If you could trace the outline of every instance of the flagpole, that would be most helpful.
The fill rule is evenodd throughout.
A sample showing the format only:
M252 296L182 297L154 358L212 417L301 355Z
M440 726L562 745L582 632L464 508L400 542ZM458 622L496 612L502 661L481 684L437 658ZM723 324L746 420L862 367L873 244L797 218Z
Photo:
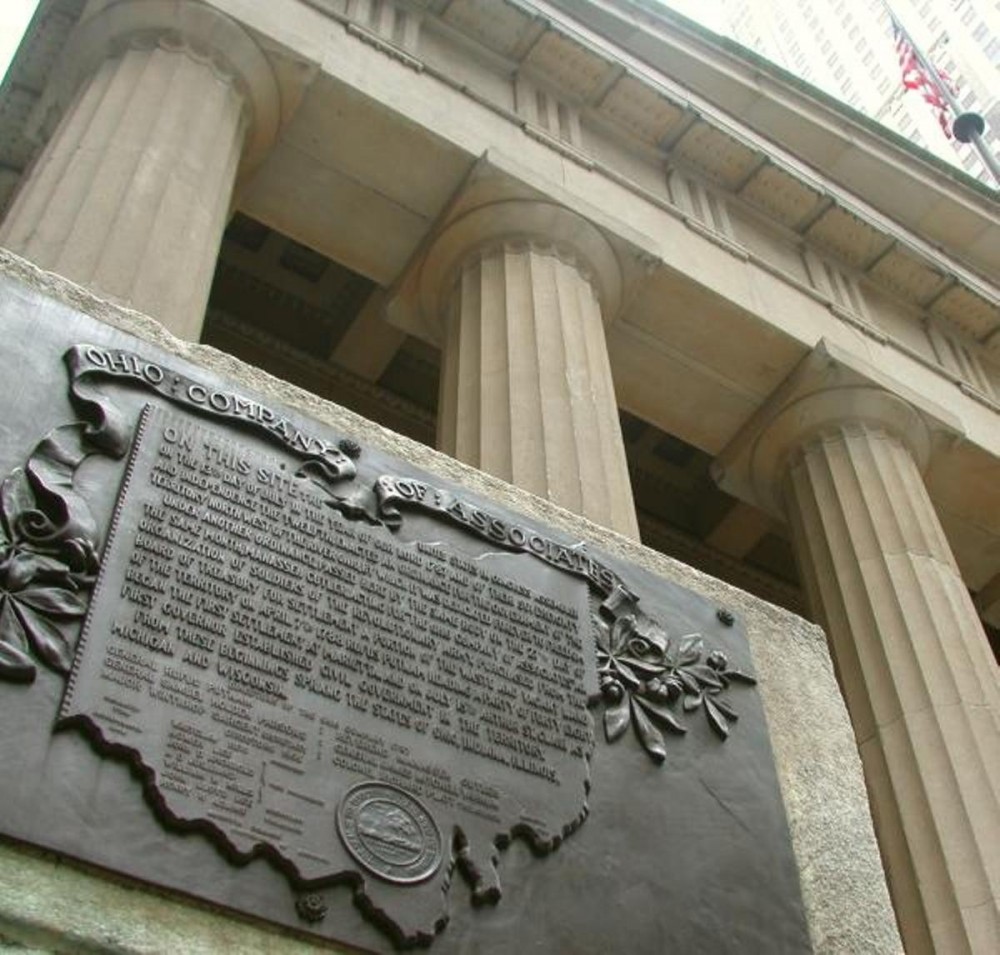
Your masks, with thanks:
M888 14L892 22L909 45L921 67L927 72L952 111L955 118L952 125L954 135L960 142L972 144L996 182L1000 186L1000 162L989 150L982 138L982 134L985 130L985 119L977 112L962 112L960 105L932 62L926 57L892 9L887 0L880 0L881 4Z

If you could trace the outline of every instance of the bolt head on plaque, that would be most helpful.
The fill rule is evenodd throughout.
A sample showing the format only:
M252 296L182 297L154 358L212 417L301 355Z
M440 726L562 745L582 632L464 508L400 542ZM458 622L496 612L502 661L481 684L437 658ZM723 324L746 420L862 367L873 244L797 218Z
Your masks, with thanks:
M399 787L377 782L363 782L352 787L342 799L337 812L338 832L348 851L362 866L380 878L393 883L410 884L425 880L436 872L443 858L443 844L440 832L428 809L414 797Z
M296 911L301 919L307 922L313 923L321 921L327 915L327 906L321 895L314 893L308 893L298 898L295 903Z

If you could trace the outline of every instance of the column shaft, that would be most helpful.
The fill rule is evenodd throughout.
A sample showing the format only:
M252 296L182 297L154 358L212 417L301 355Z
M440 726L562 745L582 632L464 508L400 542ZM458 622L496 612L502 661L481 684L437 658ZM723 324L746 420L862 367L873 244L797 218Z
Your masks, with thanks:
M828 633L861 750L882 849L908 953L996 953L1000 946L1000 683L982 629L912 455L898 437L871 423L828 425L792 455L786 488L794 539L810 599Z
M554 249L511 240L475 251L461 265L456 288L450 299L439 403L439 446L449 454L631 537L638 532L602 321L600 305L589 277L572 259L560 256Z
M165 41L147 48L132 46L119 55L105 60L83 85L30 174L0 230L0 243L39 264L155 317L180 337L198 338L246 131L243 97L230 76L180 42L169 46Z

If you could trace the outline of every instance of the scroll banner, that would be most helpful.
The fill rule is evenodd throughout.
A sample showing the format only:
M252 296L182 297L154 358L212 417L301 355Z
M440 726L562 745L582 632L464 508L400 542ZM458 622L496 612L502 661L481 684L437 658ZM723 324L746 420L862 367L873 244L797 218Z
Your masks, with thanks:
M282 444L299 456L321 463L329 479L342 480L356 476L355 464L338 446L302 430L292 422L265 405L238 393L205 385L179 372L160 365L132 352L93 345L79 344L70 348L65 356L71 379L70 390L75 405L95 427L87 436L98 446L112 445L125 446L120 436L128 431L121 416L101 393L99 385L90 379L111 378L136 383L175 403L201 414L245 425Z
M74 345L66 353L72 400L87 422L86 439L119 455L127 445L128 423L101 390L100 378L134 383L196 413L249 427L280 443L318 469L321 485L355 478L357 473L355 464L338 446L307 432L262 403L232 391L212 387L130 351L87 344ZM614 615L621 606L639 601L614 571L582 550L582 545L568 546L476 507L453 494L413 479L381 476L375 486L379 517L390 527L398 527L402 519L398 504L417 507L439 516L504 549L530 554L561 570L586 579L590 587L605 598L603 608ZM362 500L335 495L335 506L372 518Z
M593 590L606 597L604 607L613 615L622 603L637 603L638 599L614 571L582 550L583 545L567 546L543 536L534 530L495 516L447 491L413 479L385 475L378 478L375 487L380 517L391 527L399 526L403 518L398 505L414 507L445 518L484 539L508 550L531 554L559 569L586 579Z

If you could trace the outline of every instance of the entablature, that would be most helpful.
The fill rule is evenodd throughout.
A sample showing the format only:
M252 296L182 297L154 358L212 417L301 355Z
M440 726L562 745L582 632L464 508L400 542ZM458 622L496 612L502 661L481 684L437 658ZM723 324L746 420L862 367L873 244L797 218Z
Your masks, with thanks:
M1000 265L1000 216L994 203L959 186L945 190L944 177L905 168L927 163L888 144L847 116L816 116L819 106L800 91L787 88L720 47L712 51L706 37L696 37L706 73L722 78L717 93L751 95L758 112L765 101L780 120L842 139L837 155L849 146L857 155L853 164L865 166L873 186L892 186L876 194L893 219L863 195L849 191L793 155L775 139L769 139L639 57L575 23L552 4L527 0L408 0L411 5L428 11L425 30L446 29L482 46L513 75L528 75L556 92L598 129L611 127L673 167L689 170L752 206L818 248L991 349L1000 348L1000 298L988 278ZM666 36L648 31L641 36L644 52L665 57L668 44L693 46L691 35ZM924 215L901 218L906 209L888 191L912 193L915 188L922 194L916 205ZM586 127L577 148L591 156ZM638 44L638 23L625 36ZM777 117L769 130L772 136L781 129ZM571 7L575 16L585 12L578 2ZM941 246L925 240L927 233L938 238ZM941 232L947 219L950 233Z
M526 133L570 159L669 197L662 168L681 170L712 183L724 198L741 200L813 247L892 291L908 303L992 351L1000 353L1000 295L985 276L1000 265L1000 219L995 204L940 177L931 183L919 160L873 135L871 131L821 105L689 26L649 16L640 22L641 8L619 2L573 3L572 18L543 0L295 0L339 21L355 36L420 72L425 69L519 122ZM83 5L81 0L48 0L0 98L0 109L8 115L0 149L1 186L9 193L33 156L32 113L52 65ZM791 154L774 137L783 121L796 142L806 129L836 133L862 159L875 186L890 175L892 187L877 197L894 219ZM924 186L918 206L927 214L907 221L892 192L911 193L914 183ZM475 51L475 76L442 53L441 41ZM608 158L599 141L607 131L625 139L636 157ZM938 248L924 238L933 222L949 221L951 241ZM674 51L679 78L650 66ZM701 93L687 86L694 57L702 63ZM714 92L741 116L727 115L703 94ZM638 168L643 159L660 167L656 185ZM599 22L618 42L596 34L592 26ZM763 103L769 103L771 128L759 116ZM751 126L763 126L773 137L767 140Z

